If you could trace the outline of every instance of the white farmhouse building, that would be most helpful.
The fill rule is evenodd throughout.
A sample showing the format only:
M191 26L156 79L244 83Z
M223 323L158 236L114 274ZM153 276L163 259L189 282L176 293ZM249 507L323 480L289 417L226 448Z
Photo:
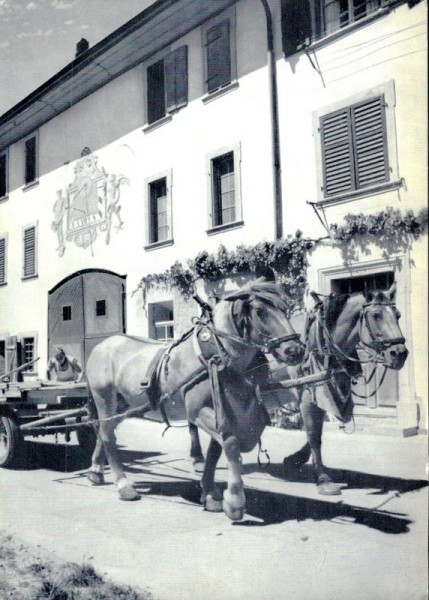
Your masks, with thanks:
M327 235L324 227L341 221L347 213L373 214L387 208L418 211L426 205L426 77L425 54L426 1L395 0L159 0L92 48L82 39L72 62L0 118L0 366L5 374L15 362L39 358L25 377L43 377L51 350L58 343L84 363L95 344L116 331L165 339L184 331L197 308L167 288L151 289L145 304L136 289L143 275L165 272L177 259L184 264L204 249L215 253L221 244L229 249L277 239L301 229L306 237L319 238ZM327 239L310 255L309 287L324 293L337 290L348 292L397 283L401 325L411 353L403 370L390 375L377 394L357 407L363 423L376 415L394 431L408 435L424 430L427 401L427 332L426 235L409 247L391 250L372 243L346 264L343 253ZM17 341L21 357L12 354Z

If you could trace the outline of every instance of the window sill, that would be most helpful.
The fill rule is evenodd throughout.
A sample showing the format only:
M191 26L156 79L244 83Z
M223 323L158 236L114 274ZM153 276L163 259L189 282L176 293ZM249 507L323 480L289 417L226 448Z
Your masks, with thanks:
M7 286L7 281L3 281L5 282L0 282L0 287L4 287Z
M171 114L167 114L167 115L158 120L143 127L143 133L146 134L168 123L172 121L173 118Z
M390 182L383 183L377 186L375 186L357 190L336 196L319 200L313 204L317 206L330 206L360 199L399 189L404 186L404 181L402 177L401 179Z
M202 103L206 104L238 88L240 82L236 81L231 82L231 83L212 92L207 94L202 98Z
M22 191L25 192L30 190L34 188L39 185L39 179L37 179L33 181L26 184L22 187Z
M33 274L35 275L30 275L21 277L22 282L23 281L26 281L36 279L39 277L38 274Z
M214 235L218 233L232 229L240 228L240 227L244 226L244 221L240 220L241 221L237 221L225 224L220 225L210 228L206 231L207 235Z
M144 245L144 250L147 251L156 250L156 249L165 247L170 246L174 244L174 239L168 239L170 240L165 240L157 242L154 242L145 246Z
M5 195L1 197L0 198L0 203L5 202L9 199L9 197L7 193L6 195Z

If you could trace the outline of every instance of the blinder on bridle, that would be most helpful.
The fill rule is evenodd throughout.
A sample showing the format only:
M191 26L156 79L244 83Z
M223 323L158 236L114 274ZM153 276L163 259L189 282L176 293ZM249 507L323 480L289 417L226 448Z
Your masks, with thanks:
M363 325L365 324L371 340L371 344L365 343L362 338L362 334L360 334L360 342L373 349L377 352L380 353L394 345L405 344L406 340L403 336L392 338L381 338L381 335L374 332L367 309L371 306L376 306L393 307L396 311L397 318L399 319L400 315L399 311L397 311L395 303L391 302L368 302L363 305L360 315L360 331L362 332Z
M250 304L256 299L275 307L279 303L270 300L267 295L262 292L260 293L254 290L250 291L239 290L230 294L222 299L234 302L232 312L234 320L238 319L241 314L243 322L242 327L246 337L246 341L258 346L261 351L267 354L278 348L282 343L290 341L300 341L300 335L294 331L291 333L266 340L261 345L255 344L251 340ZM279 304L278 308L285 313L285 309L282 309ZM235 302L241 300L241 305Z

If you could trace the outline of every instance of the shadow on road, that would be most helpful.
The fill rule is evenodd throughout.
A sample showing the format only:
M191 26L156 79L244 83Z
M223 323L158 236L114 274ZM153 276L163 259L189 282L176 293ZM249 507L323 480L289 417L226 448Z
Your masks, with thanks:
M345 503L340 495L336 501L321 498L313 499L285 494L246 488L247 506L246 514L259 520L246 520L235 522L233 526L266 526L282 523L289 520L300 521L310 519L316 521L334 521L340 524L349 523L359 524L388 534L399 534L408 532L411 521L406 514L390 512L379 508L365 508ZM164 455L160 452L138 452L120 448L120 454L127 471L143 478L135 483L137 490L143 495L181 498L200 507L200 491L199 482L189 479L186 470L177 475L168 474L168 481L147 481L157 473L150 460ZM26 442L26 453L28 457L26 469L44 468L65 473L87 469L90 464L90 458L79 446L36 442ZM368 495L380 497L391 492L403 494L421 489L428 486L428 482L423 480L411 480L353 471L331 469L330 472L336 481L343 483L350 489L369 489ZM271 464L264 468L254 463L244 465L243 470L245 474L266 473L280 480L314 485L311 465L305 465L298 471L285 476L282 464ZM227 484L219 482L219 487L224 489Z

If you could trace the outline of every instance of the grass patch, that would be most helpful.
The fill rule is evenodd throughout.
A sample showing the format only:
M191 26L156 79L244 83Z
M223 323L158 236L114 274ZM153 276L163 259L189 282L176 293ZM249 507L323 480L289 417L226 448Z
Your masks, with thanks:
M92 564L86 560L82 564L72 563L61 563L45 555L43 550L22 544L10 535L0 531L0 598L11 600L153 600L151 594L131 587L118 585L97 573Z

